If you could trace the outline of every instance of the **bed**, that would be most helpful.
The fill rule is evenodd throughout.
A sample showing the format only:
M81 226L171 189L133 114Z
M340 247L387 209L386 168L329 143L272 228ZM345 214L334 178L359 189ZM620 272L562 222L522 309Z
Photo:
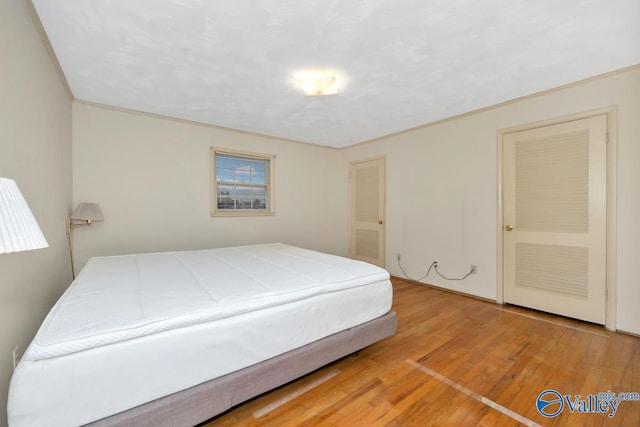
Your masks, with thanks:
M395 333L396 317L391 309L392 289L387 271L366 263L281 244L268 244L194 251L154 253L92 258L47 316L14 373L9 390L8 413L10 426L119 425L196 425L244 401L290 381Z

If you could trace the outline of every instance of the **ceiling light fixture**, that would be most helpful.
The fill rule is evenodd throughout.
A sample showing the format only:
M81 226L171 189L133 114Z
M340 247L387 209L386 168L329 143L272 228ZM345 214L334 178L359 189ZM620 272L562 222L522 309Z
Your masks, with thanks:
M296 79L302 88L306 96L334 95L338 93L335 75L308 74L310 75L301 75Z

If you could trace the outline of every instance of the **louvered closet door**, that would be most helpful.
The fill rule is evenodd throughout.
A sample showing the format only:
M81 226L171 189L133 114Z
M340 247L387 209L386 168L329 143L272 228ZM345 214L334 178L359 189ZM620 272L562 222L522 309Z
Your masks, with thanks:
M503 139L503 229L504 302L515 304L601 324L605 324L606 281L606 116L589 118L505 135Z
M354 259L362 260L381 267L385 266L385 226L384 222L385 198L385 158L380 158L372 160L351 163L349 174L349 222L350 226L349 247L349 256Z

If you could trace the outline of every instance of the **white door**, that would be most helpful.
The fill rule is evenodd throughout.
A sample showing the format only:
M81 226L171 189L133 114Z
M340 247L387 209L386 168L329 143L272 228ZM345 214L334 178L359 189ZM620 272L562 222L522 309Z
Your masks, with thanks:
M351 163L349 173L349 256L354 259L365 261L384 268L385 260L385 158L379 158L371 160Z
M606 290L606 115L503 135L503 230L504 302L515 304L600 324L605 324Z

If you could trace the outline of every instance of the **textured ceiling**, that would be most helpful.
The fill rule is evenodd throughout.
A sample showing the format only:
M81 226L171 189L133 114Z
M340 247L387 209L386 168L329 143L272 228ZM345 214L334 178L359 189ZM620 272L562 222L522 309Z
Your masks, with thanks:
M383 136L617 69L640 63L640 0L288 0L32 0L76 99L328 146L342 147ZM295 74L304 70L334 70L340 94L320 97L305 97L296 85Z

